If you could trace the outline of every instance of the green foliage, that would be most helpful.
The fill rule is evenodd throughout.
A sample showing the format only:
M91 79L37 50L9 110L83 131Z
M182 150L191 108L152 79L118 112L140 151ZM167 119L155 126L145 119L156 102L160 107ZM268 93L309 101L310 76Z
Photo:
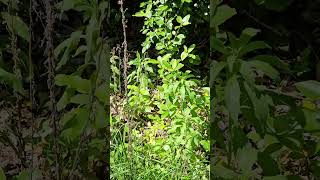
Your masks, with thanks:
M136 58L129 63L135 68L128 77L129 83L129 107L133 113L135 121L140 124L146 121L150 126L146 129L134 129L134 138L133 142L134 150L132 163L136 164L133 177L139 179L155 179L197 178L208 179L208 169L206 157L206 153L209 149L209 144L207 135L208 117L209 94L207 89L201 87L199 79L192 74L190 70L182 70L186 62L196 64L200 63L200 57L194 53L195 45L186 46L185 42L186 36L184 27L190 25L192 16L189 14L176 14L178 7L189 1L181 1L180 5L173 1L148 1L141 4L142 10L134 15L145 18L144 25L141 32L146 35L146 39L142 44L142 55L138 51ZM149 56L147 52L154 47L157 53ZM114 171L114 175L119 174L118 169ZM126 176L118 175L117 178ZM121 153L116 150L115 153Z
M218 161L213 168L214 176L226 179L240 179L261 178L261 176L270 176L263 179L288 178L280 175L287 172L283 169L283 165L278 162L282 160L282 154L286 153L293 154L297 153L302 156L294 158L299 159L306 159L310 162L316 151L314 151L303 155L297 152L304 152L308 151L307 143L318 144L318 141L306 141L303 133L319 131L318 120L315 120L319 110L311 101L319 99L319 82L315 81L307 81L295 83L297 88L307 99L303 100L303 105L297 105L294 101L295 96L285 93L279 94L267 85L259 78L268 79L269 78L276 87L280 80L280 70L289 71L288 65L277 57L269 54L263 55L266 49L272 49L269 45L262 41L251 41L261 31L251 28L247 28L243 30L239 37L229 32L225 33L216 28L213 28L211 38L211 49L222 54L219 59L212 63L210 73L210 82L211 90L216 92L217 106L224 106L227 111L227 117L220 116L216 119L217 123L221 123L226 124L228 130L227 134L214 133L214 137L213 141L216 146L221 148L216 150L226 155L216 157ZM218 27L221 23L216 23L217 18L212 18L211 27ZM218 100L223 98L220 98L218 90L223 87L224 101ZM287 107L289 110L279 114L278 107ZM269 8L273 7L270 1L265 1L265 6ZM226 13L222 23L232 16ZM248 143L249 138L255 145L255 147ZM223 142L220 138L225 138L228 142ZM311 136L318 137L317 132ZM293 100L284 100L284 98L288 98ZM244 135L244 131L250 132ZM219 113L216 109L214 113ZM253 165L258 165L255 169ZM228 123L224 122L229 119ZM288 156L289 159L294 157Z
M0 0L1 12L0 19L4 25L0 30L0 80L2 93L0 105L7 104L20 114L33 115L37 133L31 135L30 122L23 120L23 137L10 138L16 134L16 124L10 124L10 131L4 132L0 129L2 142L9 144L15 151L22 151L32 143L42 150L42 157L46 158L45 166L47 173L36 169L32 172L26 169L14 175L5 172L8 167L0 168L0 179L20 179L41 178L45 174L54 174L49 167L55 166L55 141L60 145L62 176L67 177L72 170L78 179L101 179L97 172L105 166L100 164L107 163L107 129L111 122L111 179L302 179L304 175L311 179L319 179L320 131L320 82L311 77L319 73L317 48L319 37L316 28L318 15L301 7L314 9L316 2L296 3L292 0L254 0L232 1L210 0L210 7L207 0L146 0L140 3L140 10L134 14L139 3L132 1L125 1L123 22L127 22L127 42L116 46L121 40L119 2L106 0L102 1L66 0L55 2L53 11L61 14L54 24L53 54L56 63L54 76L57 111L55 116L58 120L59 132L55 140L48 110L48 91L45 76L47 67L42 42L46 24L42 4L36 1L32 8L32 26L28 25L27 9L29 5L27 1ZM299 9L303 23L296 22L288 27L286 19ZM32 89L31 75L36 83L34 103L27 91ZM124 65L122 48L128 44L129 62ZM209 177L209 157L212 153L211 170L214 177ZM145 37L141 43L137 28L142 22L140 32ZM211 108L211 131L209 134L209 108ZM125 68L129 72L126 80L122 75ZM26 147L18 148L20 141L26 142ZM276 19L270 13L286 17ZM124 87L128 87L128 94L124 94ZM29 44L31 59L27 56ZM111 113L108 107L111 103ZM214 139L209 139L211 133Z
M222 24L236 14L236 10L233 8L231 8L227 5L220 5L222 6L218 6L214 15L212 19L209 20L212 21L213 21L216 27L217 27Z
M316 100L320 98L320 90L319 92L320 86L320 82L315 81L311 80L310 80L308 81L307 81L296 83L296 86L299 91L303 93L302 94L309 98L313 100Z
M0 179L2 180L6 180L6 177L4 172L2 168L0 166Z
M0 82L2 82L8 84L14 89L18 92L21 93L23 93L24 92L23 88L22 83L14 74L6 71L4 69L0 68Z
M17 16L13 16L8 13L4 12L2 12L1 15L7 25L8 28L11 33L15 33L16 34L25 40L28 41L30 40L29 28L28 27L21 19L21 18Z
M59 139L63 148L61 153L66 154L72 153L72 155L66 158L63 163L65 168L71 170L73 163L79 164L82 175L86 177L92 177L93 163L102 159L105 149L106 143L103 139L105 138L105 129L108 124L108 118L106 107L109 100L108 95L108 89L106 72L108 68L109 55L110 51L109 45L107 41L100 37L101 24L106 15L105 9L109 7L106 1L98 3L86 4L86 3L79 5L73 1L62 1L64 5L62 9L64 11L72 9L84 11L85 13L83 20L86 24L85 31L79 30L71 33L70 37L61 42L55 49L54 54L58 61L56 69L59 73L64 68L71 64L69 61L80 56L84 59L83 64L78 65L75 71L68 75L63 73L55 75L55 82L57 86L66 87L63 93L57 104L57 109L61 112L65 112L60 119L61 132ZM79 149L79 141L89 135L90 136L86 143L85 150ZM82 159L80 164L76 162L78 150L80 157L88 157L87 161ZM88 74L88 69L94 67L94 70ZM65 174L69 173L67 170Z

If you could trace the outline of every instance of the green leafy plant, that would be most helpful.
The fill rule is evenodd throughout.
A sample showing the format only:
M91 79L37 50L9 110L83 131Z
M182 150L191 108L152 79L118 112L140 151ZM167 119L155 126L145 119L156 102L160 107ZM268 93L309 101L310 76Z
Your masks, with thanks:
M62 113L59 123L61 130L59 137L59 141L62 147L62 156L64 159L62 166L64 167L63 175L73 177L75 170L80 169L82 176L89 177L94 177L92 170L94 169L93 165L97 162L103 160L106 144L104 140L106 133L105 131L108 124L108 114L107 105L109 101L108 91L108 73L107 75L110 49L107 41L100 36L101 25L104 20L109 3L105 1L92 3L74 3L74 1L62 1L62 8L63 12L72 9L84 12L83 20L87 23L85 31L79 30L72 33L69 38L65 40L56 47L54 51L54 55L58 60L56 70L62 73L55 75L55 82L57 86L64 87L64 91L57 104L57 110ZM77 66L75 71L70 74L63 74L61 70L66 67L71 59L78 56L84 56L83 64ZM89 74L87 73L89 68L94 69ZM51 153L50 147L48 146L47 153ZM82 157L89 157L83 160Z
M133 169L135 178L143 177L147 178L155 177L164 179L171 178L208 178L208 170L206 156L209 144L207 137L208 113L209 97L208 88L201 88L199 79L192 74L190 70L183 70L184 62L196 64L200 63L200 57L194 54L195 45L185 45L184 27L190 25L191 14L177 14L173 12L183 7L185 3L191 3L188 1L182 1L177 4L173 1L148 1L141 3L142 10L135 14L135 16L145 18L143 27L141 32L146 35L146 39L142 44L142 55L138 51L135 59L128 62L135 68L128 77L129 81L129 107L138 127L146 120L149 125L147 129L135 129L133 136L133 144L134 150L133 157L134 163L140 164ZM152 49L156 49L157 53L152 55L147 52ZM137 162L136 156L144 158ZM145 172L146 165L150 172Z
M303 107L295 103L295 99L302 99L297 96L271 88L266 79L270 79L271 83L275 86L280 82L280 70L287 73L289 65L280 60L278 57L271 55L262 55L262 52L270 52L271 47L263 41L251 41L260 31L252 28L245 28L238 38L233 33L221 33L218 28L220 24L213 21L211 24L213 34L211 37L211 49L221 54L220 58L215 60L211 65L211 85L215 102L213 108L220 105L224 107L223 115L216 115L212 128L217 132L213 132L215 151L218 154L215 159L213 169L213 175L224 179L273 178L282 178L287 179L299 177L293 172L283 174L286 168L282 161L284 161L282 154L289 154L288 159L293 159L305 162L310 166L314 166L315 163L313 158L318 151L314 149L310 151L309 147L310 143L315 145L316 141L305 141L305 133L309 132L307 124L314 121L315 116L319 110L313 106L313 113L305 109L311 103ZM318 98L319 86L318 82L314 81L298 82L295 86L308 98L314 100ZM221 125L226 126L226 131L222 132L220 128ZM214 17L220 14L213 11L212 13ZM311 170L311 171L316 178L317 174ZM280 112L281 108L285 108L284 112ZM316 133L310 136L317 137ZM225 98L219 98L220 94ZM259 55L254 55L259 51ZM223 78L223 83L219 80ZM224 151L219 151L220 147ZM303 152L308 152L302 156ZM213 112L218 113L217 109Z

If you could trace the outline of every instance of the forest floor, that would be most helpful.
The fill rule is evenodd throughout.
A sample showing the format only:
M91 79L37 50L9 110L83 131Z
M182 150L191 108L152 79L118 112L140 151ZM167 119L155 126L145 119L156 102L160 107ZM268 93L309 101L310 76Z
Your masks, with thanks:
M20 161L13 149L12 147L7 145L2 142L0 142L0 167L2 167L6 169L8 174L17 174L19 171ZM5 109L1 109L0 112L0 132L2 132L8 129L9 128L7 123L9 119L9 114Z
M30 142L25 142L31 137L31 122L30 120L31 112L26 108L21 109L22 114L21 121L21 126L22 138L25 143L24 149L22 151L17 149L18 139L16 135L16 131L10 126L10 120L15 113L13 109L9 107L2 107L0 110L0 167L3 168L6 175L13 176L18 174L24 169L21 161L17 152L18 150L24 156L26 166L29 166L32 158L33 158L33 168L37 169L43 167L43 157L41 157L42 153L42 149L41 144L34 145L33 150Z

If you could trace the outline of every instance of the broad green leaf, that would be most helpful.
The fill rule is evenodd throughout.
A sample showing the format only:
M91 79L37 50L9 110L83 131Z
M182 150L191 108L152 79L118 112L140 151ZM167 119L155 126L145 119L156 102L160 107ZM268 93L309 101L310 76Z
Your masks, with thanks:
M177 16L177 18L176 19L179 24L183 24L183 21L181 16Z
M232 17L236 14L236 10L235 9L230 7L227 5L222 5L217 8L216 13L213 18L212 20L216 27L217 27L222 24L226 21Z
M287 117L280 116L274 119L274 124L273 122L275 130L279 133L285 132L290 130L290 127L291 119L290 119Z
M76 51L74 55L71 57L75 57L84 52L87 50L87 46L83 45L81 45Z
M174 44L180 45L181 43L182 45L182 41L187 37L183 34L179 34L176 39L175 38ZM178 40L177 42L176 40L177 38Z
M281 149L283 146L281 143L274 143L269 145L264 149L264 151L263 152L267 154L271 154Z
M184 65L182 63L178 63L175 69L173 70L178 70L182 68Z
M302 107L310 110L316 110L317 109L316 104L312 102L307 100L303 100L302 103Z
M306 123L305 122L305 126L304 129L308 131L315 131L320 130L320 112L314 111L307 109L303 109L304 114Z
M258 69L264 72L266 75L275 80L278 80L280 75L280 73L269 64L261 61L257 61L253 60L255 61L250 61L248 62L249 64L257 69Z
M63 42L56 48L54 52L55 52L55 56L57 59L59 55L61 51L61 50L65 49L64 53L62 57L59 61L57 65L56 70L60 69L63 65L65 65L70 58L71 57L70 54L77 46L80 40L80 39L82 32L80 31L76 31L71 34L70 38L69 38Z
M240 41L239 40L233 33L229 32L227 32L228 38L230 42L232 48L234 49L238 49L240 45Z
M86 79L82 79L81 77L77 76L67 75L63 74L59 74L55 77L56 85L61 86L67 86L76 90L81 93L89 93L91 86L90 81Z
M106 102L108 98L107 95L108 97L108 86L106 84L102 84L104 85L99 86L96 90L95 94L98 99L103 103L106 104L104 103L109 103L107 102Z
M64 126L67 126L69 121L71 121L75 116L77 112L77 111L73 109L69 111L63 114L63 115L59 122L62 127L67 128Z
M238 150L238 153L237 158L239 162L239 165L240 169L246 173L250 172L253 165L257 160L257 150L253 148L248 144L247 145L242 148L243 149Z
M78 94L70 98L70 102L73 103L81 105L89 104L89 96L86 94Z
M270 55L259 55L254 57L250 59L249 60L249 61L254 60L261 61L269 64L282 70L289 71L289 65L281 60L281 59L276 56Z
M60 111L65 108L70 101L70 98L74 95L75 91L72 89L67 88L64 92L62 96L57 103L57 110Z
M147 62L151 64L158 64L159 62L157 60L153 59L148 59L148 61Z
M0 180L6 180L6 177L4 172L2 168L0 166Z
M312 80L308 80L308 81L299 82L295 84L296 88L305 96L308 98L313 99L311 100L316 100L320 98L320 82Z
M218 166L214 166L212 169L214 175L218 177L221 177L227 179L237 179L238 174L231 170L221 165L216 165Z
M214 61L215 62L211 63L210 68L210 87L212 87L214 82L221 71L225 68L226 64L226 62L222 61L218 62Z
M256 143L260 140L261 140L261 136L257 133L253 131L250 131L247 135L248 138L252 140L252 141Z
M253 37L257 35L260 31L260 30L252 28L245 28L242 32L240 36L240 40L243 45L247 44L251 39Z
M240 57L250 52L261 49L271 49L271 47L269 45L262 41L253 41L255 42L250 42L250 43L246 45L241 48L239 53L238 56Z
M301 151L301 142L300 144L299 140L296 139L291 137L279 137L278 140L284 145L294 151Z
M231 141L232 145L232 150L235 155L236 155L237 151L242 148L248 143L248 139L246 135L243 131L239 126L235 124L234 126L233 124L232 131L232 143Z
M146 14L142 11L140 11L136 13L132 16L139 17L146 17Z
M95 120L95 126L97 129L104 128L108 125L107 119L107 115L106 112L107 112L104 107L104 106L99 103L97 103L96 110L95 115L96 113Z
M247 36L252 37L256 36L260 31L261 33L261 30L253 28L248 27L250 28L245 28L242 32L240 37L243 36Z
M210 151L210 142L207 140L201 140L200 143L204 149L208 152Z
M229 112L230 117L235 121L238 120L238 116L240 112L240 88L239 84L237 80L237 76L235 75L228 80L225 89L225 100L226 106Z
M188 48L187 52L190 53L194 50L195 46L195 44L193 44Z
M261 149L265 150L271 145L276 143L280 143L280 141L274 136L267 134L266 134L263 139L263 140L259 142L262 144L258 144L259 149ZM267 154L268 154L268 151L264 152ZM270 153L269 155L271 155Z
M222 41L217 38L213 36L211 36L210 45L211 48L214 48L211 50L215 50L219 52L224 54L228 54L229 53L228 49L227 49Z
M93 61L94 60L93 58L94 54L98 51L97 42L99 38L101 41L99 34L100 30L99 27L100 27L97 21L97 19L92 16L89 21L89 23L86 27L86 31L85 38L87 46L87 49L85 57L85 63L88 63Z
M231 74L234 70L234 67L233 69L235 62L236 64L236 57L232 55L230 56L228 56L226 61L227 61L229 71Z
M184 60L186 57L187 59L188 53L184 51L184 52L181 53L181 60Z
M190 24L189 19L190 19L190 15L186 15L182 20L182 25L185 26L189 24Z
M65 40L58 45L54 50L54 51L55 58L59 58L58 57L63 51L64 50L69 46L70 46L71 39L69 38Z
M222 131L217 131L213 130L212 134L213 133L214 140L218 143L217 144L220 146L224 149L226 148L225 139L224 135ZM213 124L212 129L219 129L218 122L219 121L215 121Z
M255 73L252 68L250 64L249 63L245 61L241 61L240 69L240 73L247 83L251 85L254 85L255 81L255 77L256 77Z
M24 91L22 83L14 74L6 71L0 67L0 82L3 82L11 86L13 89L22 94L24 93Z
M270 155L265 153L259 152L258 155L258 163L261 167L263 170L263 174L266 176L274 176L279 174L280 172L277 162L273 159L272 158Z
M260 121L257 117L256 113L256 109L255 109L252 104L251 107L245 108L243 107L241 110L242 114L247 121L254 127L257 133L260 137L263 137L265 133L264 126L265 128L265 124ZM247 136L249 137L247 138L253 138L251 137ZM254 139L257 141L258 141L258 139ZM255 138L257 138L256 136Z
M89 119L89 113L87 108L79 108L75 110L75 118L72 118L68 123L68 128L62 131L61 136L67 139L72 141L80 137L80 135L84 129L84 128L87 124L87 122Z
M4 12L1 13L1 14L6 23L8 27L11 32L16 34L25 40L28 41L30 40L30 35L28 26L22 21L20 17L16 16L13 16L8 13Z
M252 105L253 106L256 118L259 120L261 125L263 125L266 121L267 117L268 119L269 110L268 103L264 100L266 99L258 99L258 98L255 93L245 81L244 86L248 94L251 101Z

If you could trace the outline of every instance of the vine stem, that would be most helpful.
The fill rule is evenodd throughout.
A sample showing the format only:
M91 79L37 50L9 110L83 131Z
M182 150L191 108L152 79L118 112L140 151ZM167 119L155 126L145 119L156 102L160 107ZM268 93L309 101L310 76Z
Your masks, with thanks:
M31 114L31 159L30 166L31 170L30 179L31 180L33 179L34 163L33 165L34 157L34 140L33 142L34 130L35 123L34 118L34 77L32 65L32 23L32 4L33 6L32 0L29 0L29 29L30 35L28 51L29 67L29 76L30 80L29 85L29 94Z
M126 26L125 9L124 11L123 5L125 0L120 0L119 2L120 6L120 10L122 15L122 20L123 34L123 38L124 38L122 46L123 46L124 50L123 58L123 62L124 72L123 70L124 76L124 89L126 97L127 97L127 83L128 85L127 78L127 71L128 65L127 67L128 60L128 56L127 43Z
M127 92L128 80L127 81L128 56L127 38L126 31L126 20L125 15L124 4L125 0L119 0L120 9L122 17L123 36L123 43L122 45L124 49L123 56L123 67L124 67L123 71L124 75L123 74L124 80L124 87L125 101L128 102L128 94ZM127 120L128 128L128 157L130 166L130 170L132 173L132 133L131 135L132 129L132 123L128 113L125 113L125 119ZM132 180L132 175L130 177Z
M50 106L49 106L51 114L51 122L53 126L53 132L54 136L53 139L54 143L55 159L55 170L56 178L59 180L61 179L60 155L60 149L58 141L58 126L57 111L55 95L55 68L54 55L53 50L54 52L53 41L53 32L54 16L51 5L51 0L45 0L46 20L45 39L46 37L46 49L48 68L48 78L47 83L49 91Z
M21 102L22 98L18 91L14 88L13 92L16 99L15 106L17 113L18 113L17 120L14 120L14 124L13 128L16 130L18 142L17 147L18 145L18 154L17 154L20 160L23 167L25 168L26 166L26 159L25 144L22 136L21 123ZM11 41L11 47L12 59L14 63L13 71L18 80L21 82L21 78L22 79L18 63L19 59L19 54L18 56L19 51L17 45L17 38L14 26L14 22L12 14L13 12L13 5L11 0L9 3L8 9L8 13L10 18L10 25L8 25L8 28L11 29L10 35Z

